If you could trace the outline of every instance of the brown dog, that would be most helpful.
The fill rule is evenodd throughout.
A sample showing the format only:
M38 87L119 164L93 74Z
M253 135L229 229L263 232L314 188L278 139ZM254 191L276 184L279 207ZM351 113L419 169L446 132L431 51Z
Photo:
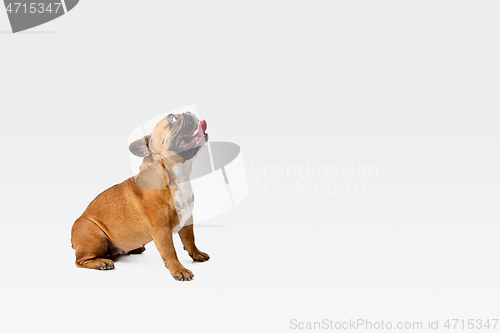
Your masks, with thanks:
M183 281L190 281L194 276L191 271L182 266L177 257L173 242L173 233L178 232L185 249L193 260L202 262L209 260L209 255L197 249L194 238L192 213L194 198L189 180L193 159L201 148L208 140L205 120L199 121L194 114L188 112L181 114L171 114L164 118L156 125L151 134L131 143L129 148L132 153L144 158L138 175L129 179L106 190L96 197L73 225L71 240L76 256L76 266L103 270L115 268L113 261L107 257L119 254L140 253L145 250L144 245L153 240L167 268L175 279Z

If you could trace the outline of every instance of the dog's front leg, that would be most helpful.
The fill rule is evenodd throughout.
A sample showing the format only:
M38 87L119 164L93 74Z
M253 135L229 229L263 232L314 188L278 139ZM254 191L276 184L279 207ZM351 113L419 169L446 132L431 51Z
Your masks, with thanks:
M187 220L187 224L179 231L179 235L183 244L184 248L188 253L191 258L195 261L201 262L208 261L210 257L208 254L198 250L195 244L195 240L193 226L193 218L192 216Z
M164 226L159 226L155 227L149 227L155 244L167 268L175 279L181 281L189 281L194 278L194 274L189 270L182 266L177 257L173 242L172 231L170 227Z

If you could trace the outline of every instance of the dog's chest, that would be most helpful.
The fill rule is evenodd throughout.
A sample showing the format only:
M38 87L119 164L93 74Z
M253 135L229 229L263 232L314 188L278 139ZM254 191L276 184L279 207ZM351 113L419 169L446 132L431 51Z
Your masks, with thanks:
M176 180L177 190L173 193L173 197L179 221L179 223L175 228L174 226L173 232L178 232L186 223L188 219L192 216L194 204L193 197L193 193L190 181L189 180L192 165L192 161L188 161L187 163L175 165L172 169L176 176Z

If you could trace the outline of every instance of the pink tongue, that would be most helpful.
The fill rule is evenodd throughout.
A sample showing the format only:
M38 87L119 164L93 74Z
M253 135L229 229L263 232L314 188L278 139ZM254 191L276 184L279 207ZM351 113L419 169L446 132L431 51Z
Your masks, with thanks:
M206 131L207 125L205 120L201 120L199 123L204 133Z

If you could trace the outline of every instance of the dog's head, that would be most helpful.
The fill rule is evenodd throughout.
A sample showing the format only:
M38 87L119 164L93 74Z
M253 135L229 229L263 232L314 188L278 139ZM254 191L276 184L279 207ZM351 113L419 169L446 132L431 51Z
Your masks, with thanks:
M206 133L207 124L204 119L200 121L194 114L188 112L180 114L170 114L161 120L154 128L151 134L135 141L130 144L129 149L135 156L146 157L155 155L159 155L164 159L176 163L182 163L193 158L208 140L208 133Z

